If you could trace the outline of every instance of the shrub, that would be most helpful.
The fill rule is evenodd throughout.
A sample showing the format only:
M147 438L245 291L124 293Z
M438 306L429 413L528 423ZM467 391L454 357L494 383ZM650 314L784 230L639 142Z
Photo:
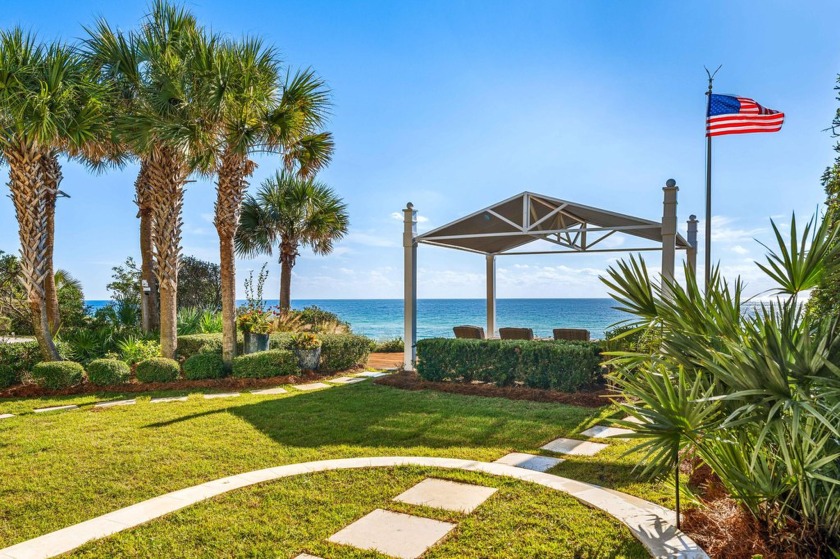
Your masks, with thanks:
M85 373L84 367L78 363L70 361L51 361L49 362L42 362L35 365L32 370L32 376L38 385L50 389L60 389L70 387L79 384L83 381Z
M224 376L225 372L225 366L221 356L216 353L197 353L186 360L183 365L184 377L191 380L210 379L220 378Z
M404 343L402 338L398 337L390 340L379 341L372 344L372 352L381 353L389 353L404 352Z
M91 383L97 385L112 385L124 383L128 381L130 376L130 367L123 361L116 359L109 359L98 359L90 362L87 367L88 378Z
M198 334L179 336L178 340L177 357L185 359L199 353L211 353L222 354L222 333L207 333L205 334ZM241 352L243 343L243 339L240 333L237 338L237 353Z
M21 376L20 373L10 366L5 364L0 364L0 389L2 389L15 384L19 384L21 380Z
M566 391L575 391L592 384L600 379L600 345L592 342L477 340L454 339L429 339L417 341L418 375L427 380L436 381L447 380L467 382L474 380L494 383L500 386L508 386L520 381L530 387Z
M135 374L138 381L146 383L153 382L169 382L177 379L180 372L180 368L178 362L171 359L160 357L156 357L141 362L136 366Z
M276 376L294 375L299 373L297 358L293 352L283 349L275 349L236 357L233 361L232 376L239 378L264 378Z
M370 353L370 339L363 336L351 334L323 334L319 336L322 342L321 362L320 370L326 372L342 371L357 366L365 364Z
M9 334L12 330L12 322L11 318L4 316L0 316L0 335L4 335Z
M158 342L154 340L147 340L139 339L131 336L117 344L122 360L130 365L134 365L142 361L160 356L160 347Z
M0 389L21 382L22 375L31 371L36 364L43 359L37 341L29 342L0 343ZM57 341L56 345L62 358L68 355L68 348L66 344Z

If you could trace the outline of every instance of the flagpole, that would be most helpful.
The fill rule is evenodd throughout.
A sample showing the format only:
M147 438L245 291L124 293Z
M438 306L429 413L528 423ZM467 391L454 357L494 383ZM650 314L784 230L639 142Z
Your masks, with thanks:
M707 130L706 163L706 204L705 227L705 292L708 292L711 281L711 240L712 200L712 139ZM708 118L713 86L713 81L716 74L719 70L721 65L712 74L706 67L706 72L708 77L707 104L707 112L706 125L708 128Z

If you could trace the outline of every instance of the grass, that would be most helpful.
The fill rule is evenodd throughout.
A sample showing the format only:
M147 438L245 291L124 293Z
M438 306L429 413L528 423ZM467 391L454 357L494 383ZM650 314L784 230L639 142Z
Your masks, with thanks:
M133 530L87 545L70 555L75 558L126 557L208 558L213 557L294 557L303 551L328 559L382 558L386 556L326 542L329 536L377 508L418 515L458 524L457 528L425 555L424 559L442 558L535 557L578 558L613 557L640 558L649 556L643 547L623 528L605 514L587 507L565 494L518 481L465 472L446 471L416 467L319 473L268 483L205 502ZM425 478L432 477L496 487L500 490L470 515L393 502L392 498Z
M161 494L220 477L283 464L343 457L395 455L436 456L492 461L512 451L539 453L539 446L556 437L572 435L596 423L611 412L553 404L458 395L426 391L408 392L366 382L318 392L297 392L276 396L243 395L238 398L207 400L194 393L185 403L149 404L149 395L127 395L138 399L138 405L95 410L90 404L98 398L88 395L70 397L0 401L0 413L25 414L0 421L0 480L0 547L4 547ZM593 457L571 457L550 472L619 489L671 507L672 503L667 486L639 482L632 457L619 458L631 443L614 441L610 448ZM256 514L247 497L263 491L294 491L308 482L300 478L241 492L153 523L139 530L151 530L164 541L173 520L228 502ZM354 474L337 473L333 491L349 490L361 498L354 506L363 506L366 491L343 487L341 480L356 479ZM35 408L71 403L82 405L81 409L37 415L26 413ZM555 532L557 524L538 515L519 515L518 523L539 521L540 529ZM396 470L382 486L392 488L407 475ZM116 537L114 545L129 545L130 535ZM326 523L332 516L328 507L323 509ZM155 393L172 397L183 392Z

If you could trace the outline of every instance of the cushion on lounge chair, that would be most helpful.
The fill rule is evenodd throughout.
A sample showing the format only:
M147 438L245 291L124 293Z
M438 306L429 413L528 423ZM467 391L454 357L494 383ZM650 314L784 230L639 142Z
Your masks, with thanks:
M464 326L458 326L453 328L454 333L456 338L463 339L485 339L485 333L483 328L478 326L462 325Z
M500 338L503 340L534 340L533 330L529 328L500 328L499 331Z
M559 328L553 330L554 340L581 341L590 341L590 333L587 329L567 328Z

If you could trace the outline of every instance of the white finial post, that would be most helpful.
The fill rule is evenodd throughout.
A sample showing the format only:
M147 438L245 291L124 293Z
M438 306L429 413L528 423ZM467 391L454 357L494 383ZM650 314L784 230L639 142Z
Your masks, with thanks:
M417 211L413 209L413 204L409 202L404 210L404 231L403 235L404 257L404 368L408 371L414 371L416 359L416 310L417 288L416 278L417 272L417 265L416 261L417 245L415 238L416 234Z
M670 291L666 287L669 282L674 281L677 225L677 194L679 189L674 179L668 179L666 185L663 189L664 196L663 201L663 215L661 227L662 250L661 276L663 288L663 296L670 297Z
M687 240L689 245L690 245L686 252L688 266L692 274L696 278L697 241L698 231L698 220L696 215L691 214L687 223Z
M496 325L496 262L495 255L491 254L486 254L486 308L487 338L495 337Z

